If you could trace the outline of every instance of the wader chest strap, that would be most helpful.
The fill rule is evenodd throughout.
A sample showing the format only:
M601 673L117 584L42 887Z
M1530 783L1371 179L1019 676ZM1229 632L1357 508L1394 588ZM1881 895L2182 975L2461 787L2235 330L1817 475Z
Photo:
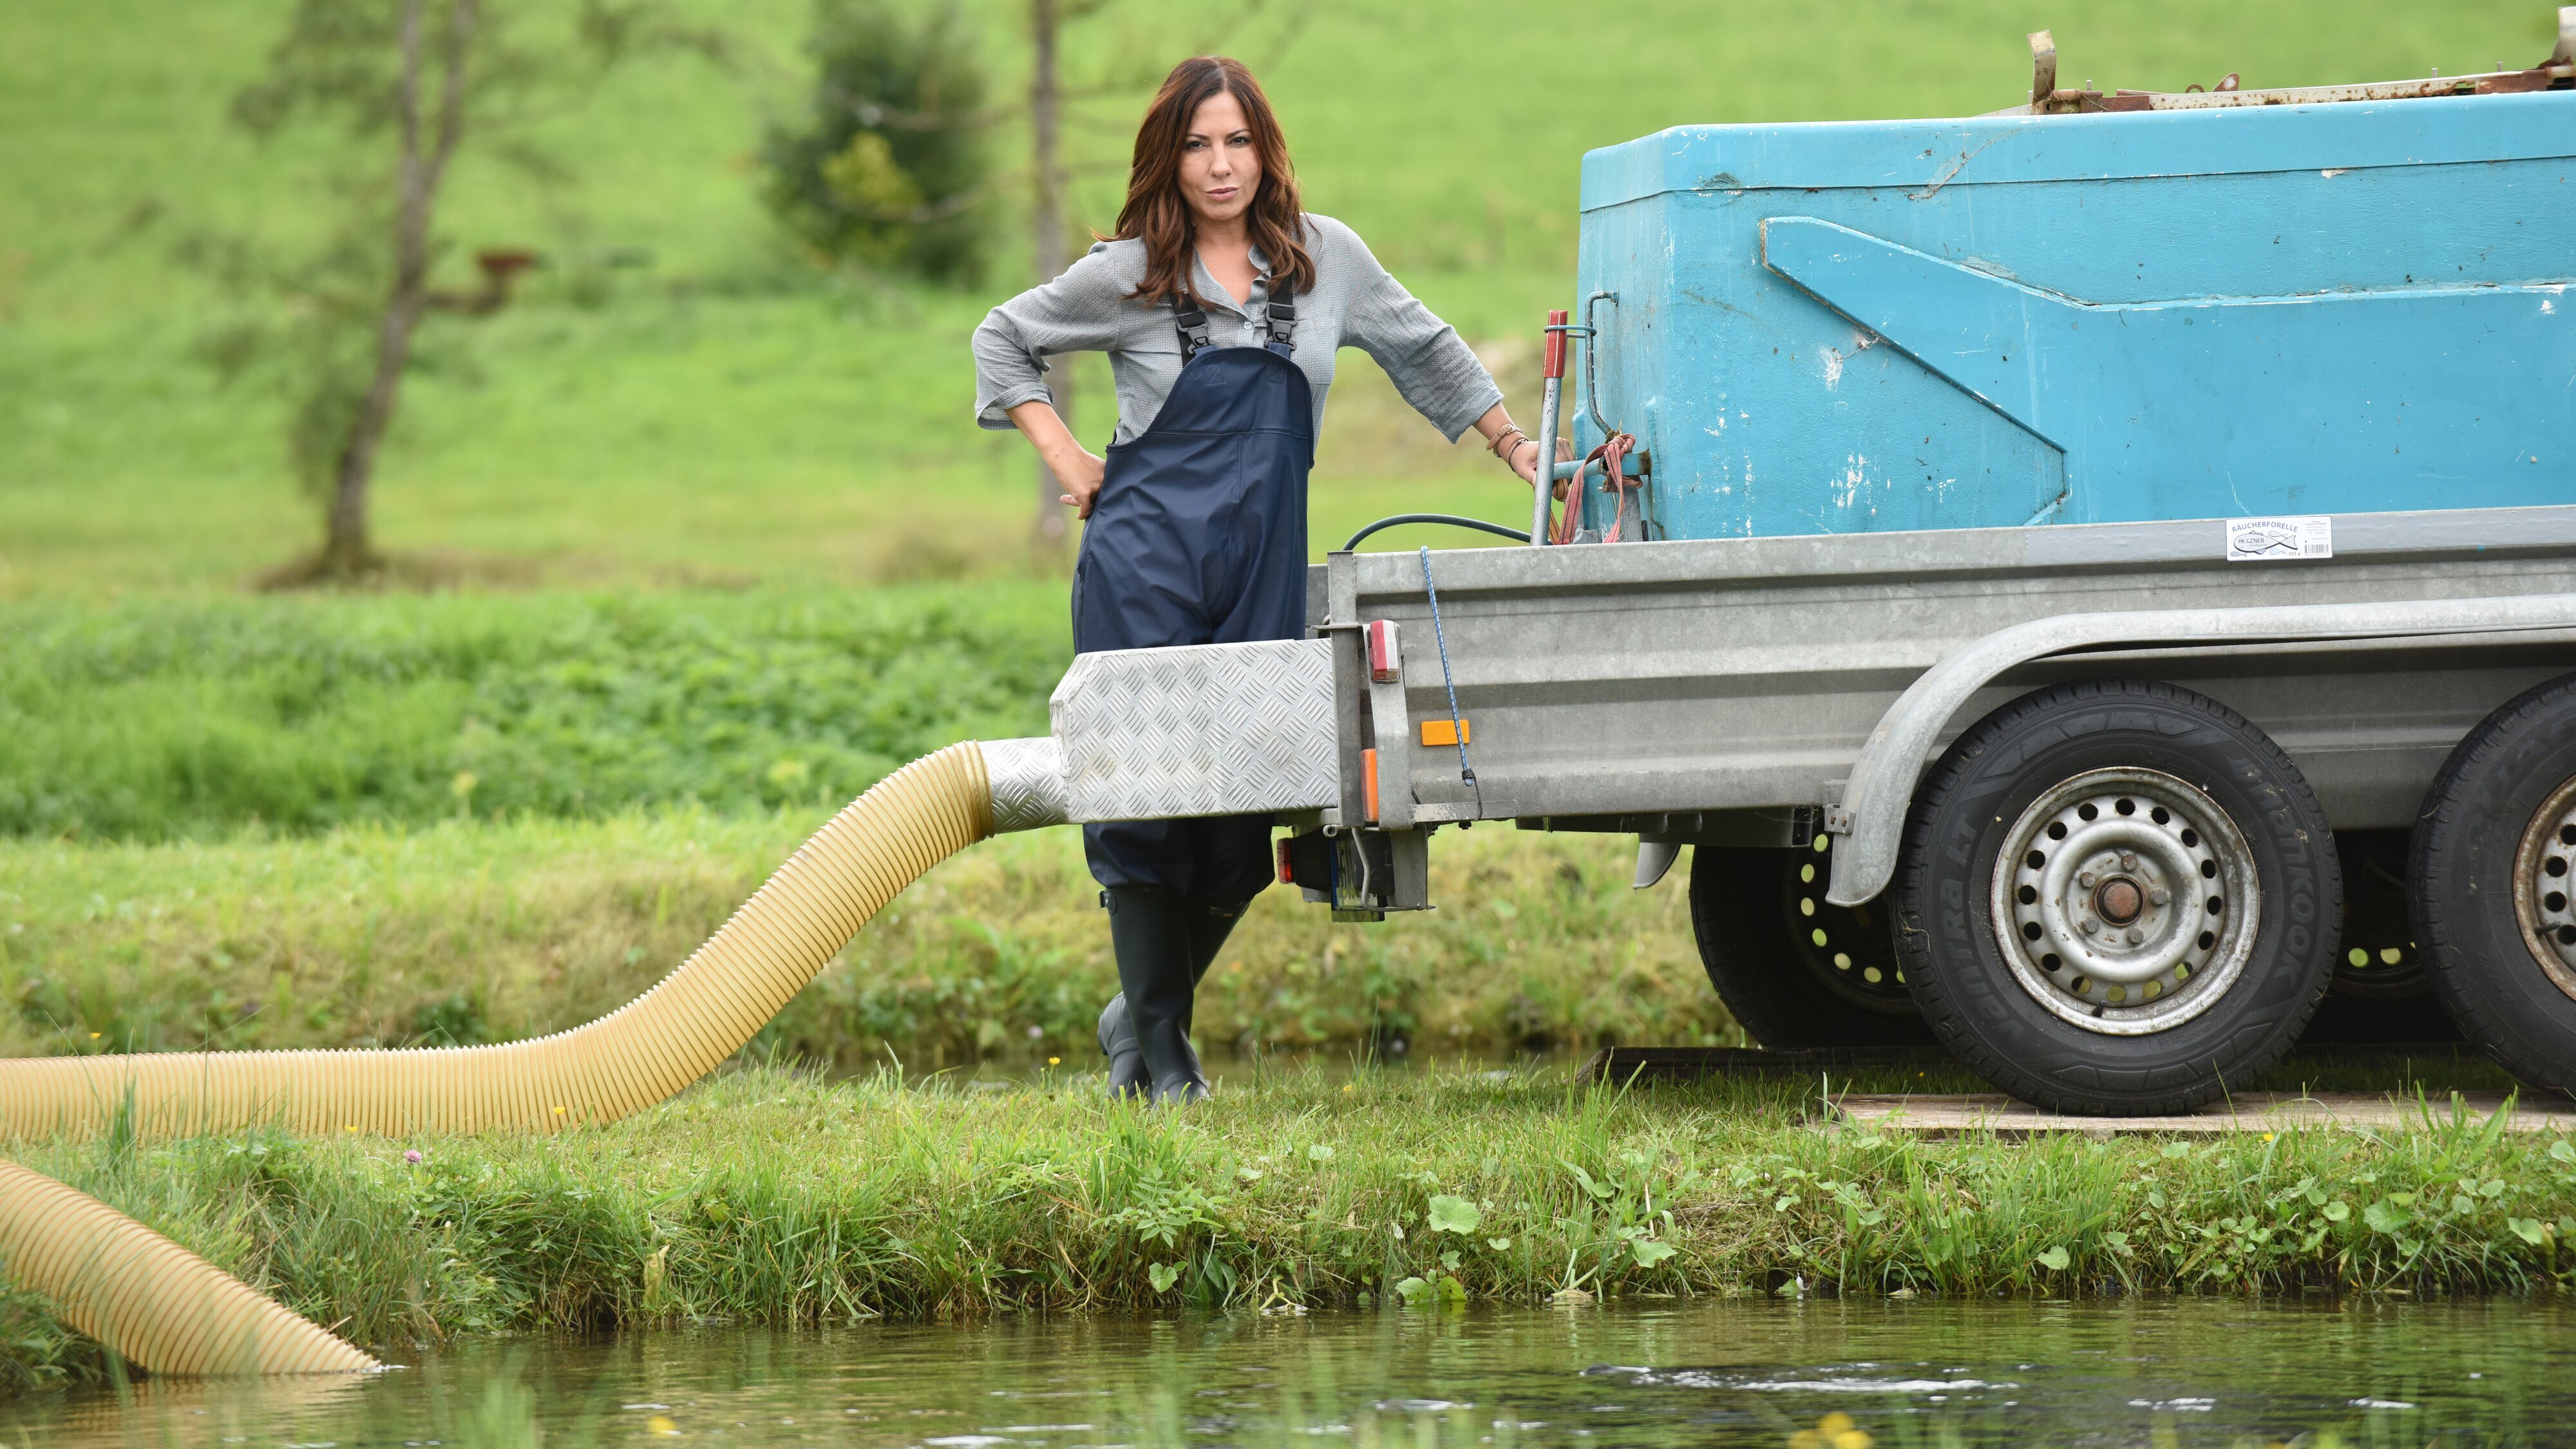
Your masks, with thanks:
M1179 293L1170 298L1185 364L1212 343L1209 318L1196 301L1186 293ZM1292 351L1296 319L1293 286L1284 281L1271 295L1267 309L1268 347L1285 355Z
M1186 293L1176 293L1171 300L1185 365L1210 343L1210 325L1208 317L1195 300Z
M1293 350L1293 340L1297 317L1294 301L1293 283L1283 278L1271 295L1266 311L1270 348L1288 356Z

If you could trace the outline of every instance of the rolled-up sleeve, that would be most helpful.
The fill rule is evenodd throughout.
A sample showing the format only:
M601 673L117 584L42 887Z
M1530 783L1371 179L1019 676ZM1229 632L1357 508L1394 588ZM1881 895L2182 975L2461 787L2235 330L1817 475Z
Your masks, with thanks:
M1096 248L1052 281L1029 290L993 309L973 333L972 346L977 371L977 424L986 429L1007 430L1013 427L1008 410L1032 400L1054 401L1045 379L1049 355L1109 348L1115 338L1123 292L1110 257Z
M1344 344L1361 347L1387 374L1404 399L1453 442L1503 397L1494 379L1453 327L1441 320L1387 272L1356 234L1339 226L1331 240L1351 278L1352 294L1344 326Z

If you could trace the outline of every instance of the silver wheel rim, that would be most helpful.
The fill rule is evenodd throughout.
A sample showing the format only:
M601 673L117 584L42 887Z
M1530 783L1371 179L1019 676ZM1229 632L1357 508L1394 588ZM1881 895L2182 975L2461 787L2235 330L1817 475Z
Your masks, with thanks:
M2232 988L2251 956L2261 907L2255 865L2244 837L2227 813L2195 786L2160 771L2124 768L2089 771L2042 793L2013 823L1993 867L1991 912L1997 944L2019 985L2052 1014L2087 1031L2112 1035L2142 1035L2171 1029L2200 1015Z
M2527 825L2515 861L2514 901L2518 923L2533 959L2561 992L2576 999L2576 911L2571 911L2571 896L2576 896L2576 778L2560 784Z

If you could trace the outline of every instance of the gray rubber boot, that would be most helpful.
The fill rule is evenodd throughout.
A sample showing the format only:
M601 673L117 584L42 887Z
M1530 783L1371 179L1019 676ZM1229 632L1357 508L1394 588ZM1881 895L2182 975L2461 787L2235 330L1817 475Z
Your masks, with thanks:
M1101 1051L1109 1059L1108 1090L1115 1097L1146 1094L1150 1088L1150 1079L1145 1069L1143 1056L1126 1012L1126 999L1122 991L1105 1007L1098 1020L1098 1039Z
M1163 892L1144 888L1113 888L1106 891L1114 950L1121 982L1125 1023L1137 1045L1154 1103L1194 1101L1207 1096L1207 1085L1188 1035L1194 986L1187 902ZM1114 1042L1114 1030L1103 1034Z
M1109 1090L1114 1097L1142 1093L1150 1089L1150 1080L1126 1007L1123 991L1106 1006L1098 1021L1098 1039L1101 1051L1109 1060ZM1226 939L1250 903L1206 906L1191 900L1186 910L1190 948L1193 1017L1195 988L1203 980Z

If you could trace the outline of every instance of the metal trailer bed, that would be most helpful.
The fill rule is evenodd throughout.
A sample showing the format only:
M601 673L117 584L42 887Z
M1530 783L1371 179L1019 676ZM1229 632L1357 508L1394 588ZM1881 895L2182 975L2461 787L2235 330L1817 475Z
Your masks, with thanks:
M1515 820L1531 828L1631 832L1655 842L1786 846L1834 835L1831 902L1858 905L1886 889L1915 778L1958 733L2008 700L2049 684L2083 678L2152 677L2194 689L2235 709L2290 753L2337 830L2410 829L2432 778L2471 726L2515 694L2576 667L2576 506L2336 517L2332 559L2230 563L2221 520L1657 543L1631 547L1438 551L1427 562L1441 599L1447 679L1434 642L1421 555L1336 553L1310 579L1310 623L1329 636L1345 621L1394 620L1402 629L1402 684L1368 687L1356 637L1335 659L1343 799L1316 823L1363 817L1361 749L1375 749L1381 829L1472 819ZM1464 785L1455 748L1421 743L1447 726L1452 681L1481 795Z
M1099 820L1272 811L1288 826L1281 874L1346 921L1429 908L1431 832L1480 822L1637 835L1642 889L1691 845L1694 921L1712 977L1746 1026L1772 1046L1880 1046L1938 1038L2016 1094L2069 1110L2136 1113L2200 1101L2279 1055L2307 1023L2345 951L2368 948L2343 984L2418 1023L2429 1013L2407 908L2408 844L2464 750L2507 703L2576 669L2576 505L2335 516L2331 557L2232 560L2224 520L1332 556L1309 574L1310 640L1081 655L1052 699L1062 819ZM2024 845L1984 860L1921 835L1946 752L2017 717L2069 736L2091 728L2115 775L2098 822L2076 802L2054 836L2099 857L2106 882L2051 886L2057 909L1974 908ZM2563 771L2537 783L2560 877L2576 857L2576 693L2562 688ZM1979 964L2010 986L2007 927L2065 952L2019 990L1971 992L1961 973ZM2157 753L2194 726L2177 697L2234 719L2211 761ZM2576 1054L2544 1041L2507 1063L2549 1086L2576 1083ZM2557 971L2516 972L2576 1010L2576 940ZM2077 932L2134 924L2128 956L2094 953ZM2071 774L2041 759L2015 810ZM2576 909L2555 897L2545 927L2576 937ZM2197 905L2205 874L2211 917L2180 928L2165 919ZM2494 813L2518 837L2536 807ZM2497 1050L2493 1026L2463 1021L2475 1041ZM2139 892L2126 908L2104 904L2124 881ZM1930 1000L1926 969L1955 990Z

